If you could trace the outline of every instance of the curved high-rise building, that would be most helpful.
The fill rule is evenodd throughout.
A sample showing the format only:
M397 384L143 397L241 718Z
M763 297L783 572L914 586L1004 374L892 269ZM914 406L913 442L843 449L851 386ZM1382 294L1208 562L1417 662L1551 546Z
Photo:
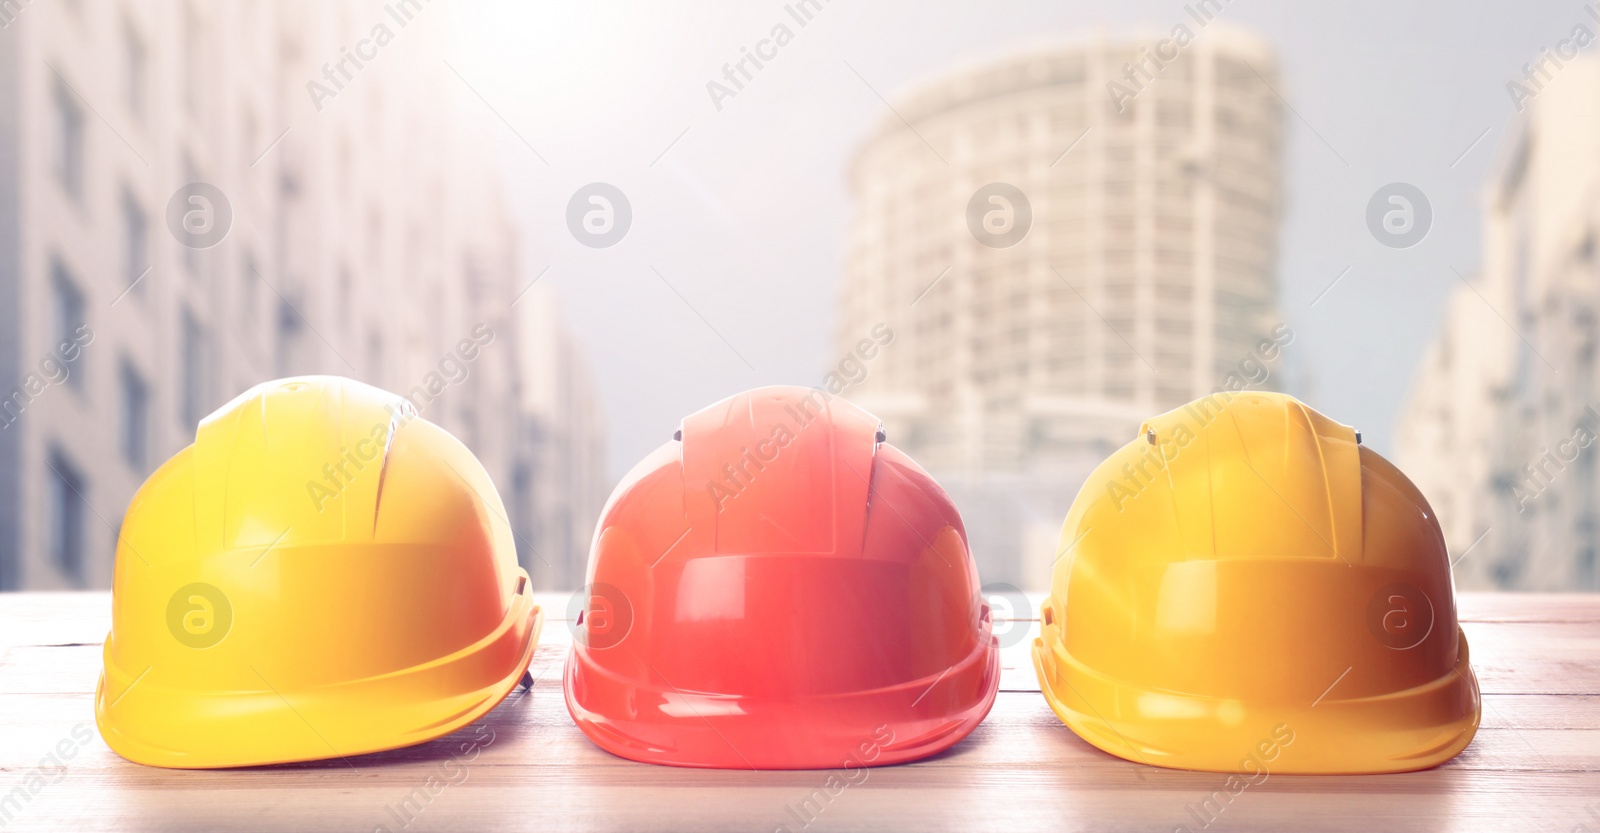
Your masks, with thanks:
M1056 532L1079 482L1096 462L1132 437L1142 419L1232 384L1272 388L1275 361L1292 333L1275 318L1283 111L1273 50L1252 35L1191 19L1180 32L1096 38L964 69L917 88L900 100L860 151L850 176L858 208L848 251L838 344L847 353L880 322L896 334L849 396L882 416L895 441L953 485L988 577L1042 585Z

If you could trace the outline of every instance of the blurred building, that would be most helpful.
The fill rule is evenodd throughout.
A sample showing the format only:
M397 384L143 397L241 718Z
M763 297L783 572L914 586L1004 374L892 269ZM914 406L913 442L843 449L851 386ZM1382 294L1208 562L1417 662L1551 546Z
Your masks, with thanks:
M519 386L516 413L520 414L519 449L508 487L501 488L524 552L522 557L539 589L574 589L583 586L591 538L611 485L605 470L606 437L598 393L586 357L563 318L551 292L538 285L517 301L518 363L525 381Z
M1590 57L1565 63L1526 104L1508 134L1484 192L1483 266L1471 285L1455 288L1441 330L1426 354L1397 429L1397 461L1434 505L1454 559L1457 584L1464 589L1600 590L1595 553L1600 545L1600 487L1595 460L1600 448L1600 370L1596 362L1597 319L1600 315L1600 267L1595 242L1600 233L1600 60Z
M502 129L444 60L452 52L448 6L423 2L203 2L164 0L109 6L68 0L9 6L0 51L0 397L0 588L107 587L118 526L133 492L157 465L191 441L197 420L257 382L288 375L323 373L351 376L410 397L423 416L451 430L479 455L506 496L526 564L539 587L566 587L582 569L588 533L604 495L594 394L582 358L546 299L512 303L528 282L490 160L489 128ZM514 501L508 487L525 471L556 472L545 487L591 490L563 501ZM180 187L207 182L221 193L193 203ZM577 451L556 448L570 436L583 443ZM219 242L203 238L208 229L226 229Z
M1254 36L1215 24L1194 29L1192 42L1178 44L1166 33L1095 39L960 70L913 90L861 149L850 179L859 209L849 247L838 347L844 354L881 322L897 334L849 397L883 417L891 439L939 477L960 504L984 579L1036 588L1046 586L1063 518L1085 475L1109 453L1134 437L1141 420L1222 387L1275 329L1282 111L1274 52ZM969 205L977 194L977 215L1010 208L1025 237L985 241L969 227ZM995 203L978 191L993 182L1015 186L1031 211L1031 223L1015 196Z

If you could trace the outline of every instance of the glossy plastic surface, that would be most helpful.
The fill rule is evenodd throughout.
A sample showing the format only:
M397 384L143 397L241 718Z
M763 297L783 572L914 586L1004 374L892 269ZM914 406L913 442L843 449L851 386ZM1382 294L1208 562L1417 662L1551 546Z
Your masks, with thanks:
M229 767L338 757L401 747L444 736L492 709L515 685L530 661L540 626L498 494L472 453L442 429L395 406L400 398L350 380L306 376L258 385L201 422L194 442L154 472L132 500L119 539L113 591L113 625L104 647L105 670L95 696L99 731L115 752L137 763L183 768Z
M1044 693L1059 716L1082 738L1113 755L1160 766L1231 772L1378 773L1430 768L1460 753L1477 731L1480 696L1457 621L1449 560L1436 518L1413 484L1382 457L1358 444L1354 432L1282 394L1247 393L1211 396L1148 421L1135 440L1103 463L1086 482L1068 516L1034 658Z
M565 673L568 709L585 734L609 752L639 761L686 766L769 769L862 767L914 760L943 750L967 735L991 707L998 688L998 653L959 515L941 488L901 452L876 440L880 421L852 404L805 388L773 386L735 396L684 419L680 442L667 443L640 463L619 486L602 514L590 563L590 593Z

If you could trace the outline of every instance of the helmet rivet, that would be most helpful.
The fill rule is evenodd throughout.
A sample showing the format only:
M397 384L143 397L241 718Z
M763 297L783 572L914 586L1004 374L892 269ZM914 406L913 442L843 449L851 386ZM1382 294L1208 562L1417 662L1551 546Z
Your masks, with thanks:
M1145 437L1148 443L1152 445L1157 445L1157 436L1153 429L1147 428Z

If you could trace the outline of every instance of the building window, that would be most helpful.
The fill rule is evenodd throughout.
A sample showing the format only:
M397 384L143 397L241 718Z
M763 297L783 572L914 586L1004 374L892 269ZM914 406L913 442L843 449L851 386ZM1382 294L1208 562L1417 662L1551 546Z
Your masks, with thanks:
M384 359L383 338L378 332L374 331L369 333L367 341L367 381L381 387L384 383Z
M204 382L205 340L206 336L203 328L192 312L186 309L183 314L180 338L180 350L179 363L181 370L179 413L180 421L185 431L192 431L205 415L203 411L205 400Z
M181 167L185 184L201 182L201 174L191 154L185 151L182 156ZM199 272L199 250L186 245L182 247L183 260L186 271L192 276L197 276Z
M250 334L256 332L259 315L258 303L260 294L259 287L261 279L254 253L246 248L241 258L238 310L242 324Z
M251 160L252 164L260 158L259 153L261 149L257 147L258 122L253 110L247 106L241 120L240 139L242 144L240 149L241 159Z
M148 385L132 364L124 360L121 367L120 376L123 421L121 442L124 458L135 471L142 474L147 466L149 425L149 390Z
M296 356L301 324L301 320L298 314L288 300L280 297L275 318L275 351L278 368L278 375L285 376L292 375L291 367Z
M55 174L62 188L75 199L81 196L83 187L84 141L84 113L76 98L64 81L57 77L54 93L56 111L54 145L54 162Z
M129 112L142 122L145 111L147 56L146 48L131 21L124 21L124 77L126 101Z
M537 556L531 541L535 533L534 522L537 514L534 502L533 472L529 463L524 459L518 459L513 468L511 505L509 513L517 533L516 537L519 549L519 562L530 565Z
M83 387L83 363L79 332L87 326L85 300L83 294L65 265L58 260L52 262L52 281L55 300L55 343L51 346L64 363L68 374L68 384L81 391Z
M50 451L47 491L50 554L58 570L75 584L81 584L84 577L83 551L84 495L87 486L81 473L58 448Z
M354 280L347 266L341 266L339 271L337 293L337 319L334 323L335 328L343 332L349 331L352 327L352 322L354 287Z
M181 11L183 46L182 99L188 113L198 115L202 93L201 86L205 73L202 51L204 39L200 17L193 4L189 2L185 2Z
M149 224L147 215L132 192L126 188L123 193L124 256L123 271L125 280L130 287L136 285L151 266L149 262L148 228Z

